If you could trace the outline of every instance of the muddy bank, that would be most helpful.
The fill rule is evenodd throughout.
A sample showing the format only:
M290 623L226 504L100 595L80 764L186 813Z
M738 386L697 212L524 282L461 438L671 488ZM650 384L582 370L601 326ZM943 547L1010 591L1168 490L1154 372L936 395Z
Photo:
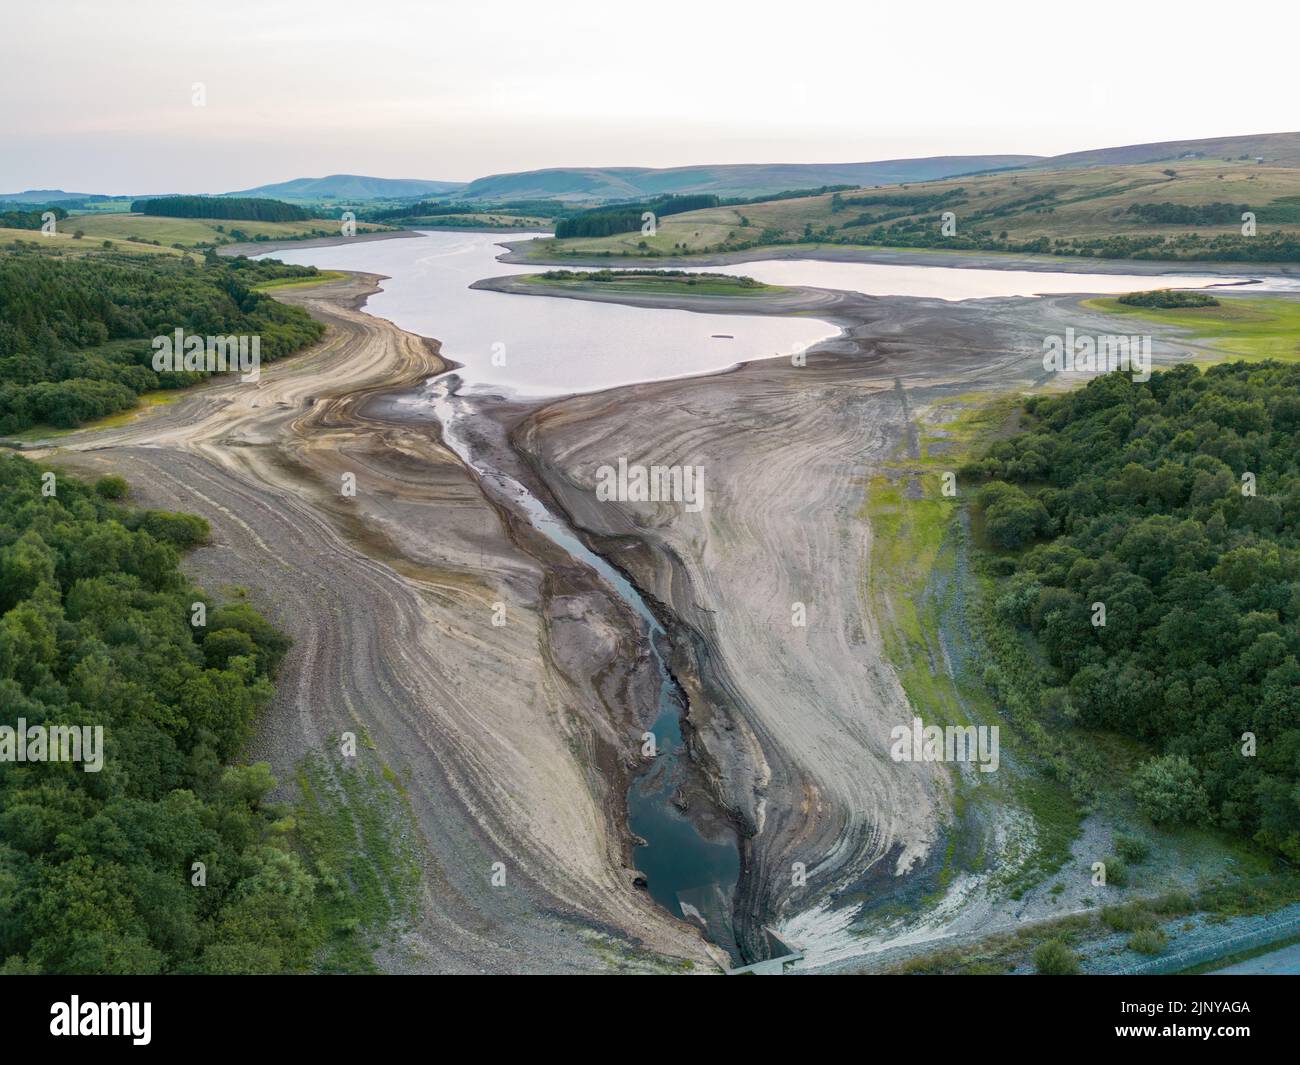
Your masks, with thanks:
M860 298L858 323L833 351L817 351L802 368L778 359L746 364L731 373L650 384L555 402L523 420L512 436L571 519L652 598L662 604L674 635L673 670L690 695L689 742L718 800L746 830L736 925L754 951L766 926L868 877L885 885L925 861L946 812L943 780L923 767L902 771L888 759L888 731L911 713L860 591L872 533L860 516L865 476L908 438L908 418L896 394L897 360L882 337L896 312ZM707 506L697 515L673 505L599 502L593 489L596 468L622 458L633 464L702 466L707 480ZM807 626L792 621L797 604L803 604Z
M650 383L557 400L521 418L509 437L575 527L659 605L674 640L673 670L690 696L690 747L716 798L746 834L736 922L751 951L768 926L807 950L810 969L854 954L858 916L897 903L916 921L933 920L962 933L1012 920L1010 906L960 900L935 917L921 901L936 891L948 832L961 833L959 852L996 854L1006 828L995 820L953 822L952 783L942 765L893 762L888 753L891 728L910 722L913 711L884 647L877 608L870 600L873 530L864 513L867 484L901 456L916 455L925 412L959 394L1078 383L1084 375L1049 375L1042 369L1042 337L1066 329L1106 331L1114 322L1070 296L947 302L837 294L837 319L847 323L843 336L812 349L804 366L779 358L747 363L723 374ZM621 459L632 465L695 466L705 473L705 507L695 514L679 504L599 500L595 491L599 468ZM1203 354L1164 334L1154 344L1159 363ZM656 304L695 306L694 297Z
M436 422L387 416L380 396L410 393L445 367L435 345L359 309L380 279L357 275L343 281L280 293L330 326L323 343L297 357L264 367L259 384L215 383L123 427L65 437L50 459L85 474L126 475L137 503L202 514L213 526L213 542L186 562L212 592L239 584L295 641L250 757L270 760L281 780L292 780L300 758L316 753L339 773L338 736L347 729L365 738L360 760L401 782L425 865L419 920L383 962L394 971L483 972L568 972L671 967L688 958L699 972L712 968L710 949L693 928L671 918L635 885L625 807L630 747L654 708L646 652L626 612L585 571L562 558L490 496L440 440ZM505 863L505 886L490 882L495 861ZM347 473L356 479L354 497L340 490Z
M233 257L242 255L251 257L281 250L340 245L419 236L414 230L393 230L370 233L362 233L348 238L342 235L327 237L317 237L299 240L278 240L242 242L220 246L216 249L218 255Z

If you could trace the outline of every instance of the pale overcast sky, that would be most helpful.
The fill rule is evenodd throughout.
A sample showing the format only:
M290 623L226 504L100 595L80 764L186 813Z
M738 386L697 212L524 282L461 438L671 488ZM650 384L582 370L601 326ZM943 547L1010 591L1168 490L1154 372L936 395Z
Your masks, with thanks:
M35 187L118 193L227 191L290 178L337 173L464 180L496 172L554 166L865 160L930 155L990 153L1048 154L1135 142L1298 129L1293 5L1240 8L1199 2L990 0L981 3L664 0L645 5L613 0L407 2L403 0L284 2L222 0L36 0L7 5L0 30L0 193ZM206 86L206 107L192 106L193 83Z

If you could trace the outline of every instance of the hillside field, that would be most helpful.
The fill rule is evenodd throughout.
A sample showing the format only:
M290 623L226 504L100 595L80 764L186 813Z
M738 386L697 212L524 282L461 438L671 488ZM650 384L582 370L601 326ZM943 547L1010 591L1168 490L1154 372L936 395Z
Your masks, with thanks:
M0 228L0 247L18 242L36 243L42 246L58 248L65 254L84 255L102 250L102 238L91 238L87 236L77 240L74 235L75 231L85 227L70 224L74 220L70 218L59 224L66 227L47 237L37 230L5 228ZM114 239L115 249L122 251L194 257L192 252L176 249L170 246Z
M84 215L69 216L58 225L61 230L85 232L85 239L100 241L106 239L158 243L165 246L179 244L187 247L235 243L244 240L288 240L311 237L339 235L339 221L331 219L312 219L305 222L263 222L243 220L222 220L152 216L132 213ZM370 232L388 228L374 223L357 222L357 232Z
M1107 255L1106 242L1129 240L1146 245L1165 240L1172 257L1193 258L1199 241L1241 238L1241 206L1257 215L1258 240L1283 235L1300 238L1300 168L1254 162L1195 159L1136 165L1075 167L1055 170L1022 170L694 211L662 218L653 237L635 233L540 242L532 251L537 258L602 255L659 255L718 253L768 245L793 243L1018 250ZM1204 208L1217 204L1212 224L1151 221L1152 204ZM941 217L948 210L955 215L956 232L949 239L940 235ZM1129 209L1141 204L1148 217Z

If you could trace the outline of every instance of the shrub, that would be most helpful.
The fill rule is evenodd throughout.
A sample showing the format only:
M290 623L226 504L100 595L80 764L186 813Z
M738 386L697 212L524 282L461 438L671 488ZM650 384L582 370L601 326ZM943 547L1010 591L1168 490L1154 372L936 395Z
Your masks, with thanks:
M1147 859L1150 853L1150 846L1147 841L1133 836L1122 835L1115 838L1115 844L1117 852L1121 858L1134 864L1139 864Z
M1133 932L1156 924L1155 917L1139 903L1132 903L1122 906L1108 906L1103 908L1100 914L1101 922L1113 931Z
M1119 888L1127 886L1129 882L1128 868L1124 860L1115 855L1107 855L1102 860L1104 868L1106 886Z
M1184 892L1177 891L1167 893L1150 902L1148 905L1153 912L1165 916L1178 916L1192 913L1196 908L1191 896Z
M1133 934L1128 943L1129 949L1145 955L1155 955L1160 953L1169 941L1166 935L1161 929L1154 927L1147 927L1140 929Z
M208 521L195 515L161 511L148 511L143 514L139 527L158 540L169 543L182 550L207 542L210 532Z
M110 475L101 478L95 482L94 490L102 499L119 500L126 496L129 488L128 483L123 477Z
M1053 939L1040 944L1033 952L1033 960L1036 972L1041 975L1072 975L1078 973L1078 956L1061 941Z
M1206 794L1200 783L1198 772L1185 755L1169 755L1149 760L1135 772L1131 790L1139 807L1154 823L1178 823L1190 821L1206 815Z
M1213 297L1199 292L1180 290L1159 290L1143 292L1131 293L1121 296L1118 302L1126 305L1153 308L1175 308L1220 306L1219 301Z

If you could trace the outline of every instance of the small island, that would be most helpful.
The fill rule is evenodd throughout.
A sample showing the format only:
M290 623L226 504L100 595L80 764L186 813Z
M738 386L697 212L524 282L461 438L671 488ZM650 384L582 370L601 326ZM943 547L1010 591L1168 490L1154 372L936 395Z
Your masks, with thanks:
M552 270L519 279L529 284L568 289L594 290L598 285L600 291L640 294L659 294L717 296L769 296L786 292L783 288L762 283L748 277L714 273L699 273L680 270L634 270L623 271L603 269L591 271Z
M1128 306L1165 309L1186 308L1216 307L1221 304L1216 298L1194 290L1178 290L1165 289L1159 290L1131 293L1119 297L1118 303Z

